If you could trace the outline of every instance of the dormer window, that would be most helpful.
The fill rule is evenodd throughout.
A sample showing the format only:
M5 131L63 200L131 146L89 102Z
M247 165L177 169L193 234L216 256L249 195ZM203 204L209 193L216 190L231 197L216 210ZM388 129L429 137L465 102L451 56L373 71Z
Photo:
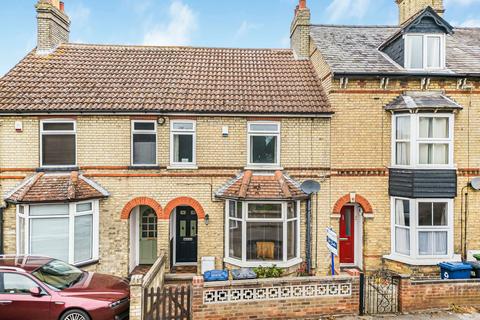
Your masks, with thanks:
M445 68L445 34L409 34L405 36L405 68L413 70L437 70Z

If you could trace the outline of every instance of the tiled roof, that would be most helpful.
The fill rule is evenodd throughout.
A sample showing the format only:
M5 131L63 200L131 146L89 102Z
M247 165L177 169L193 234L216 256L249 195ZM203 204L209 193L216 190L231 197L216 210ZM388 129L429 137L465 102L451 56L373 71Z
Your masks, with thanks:
M281 49L231 49L209 48L94 45L63 44L53 53L46 56L37 55L34 51L29 54L0 81L0 112L132 112L245 113L310 114L331 112L326 96L310 61L295 60L291 50Z
M216 197L221 198L251 200L284 200L303 199L307 198L307 194L302 191L299 183L280 171L276 171L273 173L265 173L253 172L248 170L241 173L236 177L227 183L216 192Z
M463 107L450 98L446 96L441 92L429 91L421 91L419 92L407 92L399 96L386 106L385 109L389 111L417 110L440 110L445 109L450 110L459 109L463 109Z
M8 194L5 198L5 202L18 203L33 203L56 202L71 202L92 199L104 198L109 196L108 192L91 180L86 178L75 171L70 173L38 173L29 178Z
M311 36L327 63L334 73L413 73L397 65L377 48L401 29L397 26L352 26L330 25L313 25L310 30ZM447 57L446 62L447 70L443 71L431 72L433 74L440 73L457 74L480 74L480 28L455 28L453 34L447 36Z

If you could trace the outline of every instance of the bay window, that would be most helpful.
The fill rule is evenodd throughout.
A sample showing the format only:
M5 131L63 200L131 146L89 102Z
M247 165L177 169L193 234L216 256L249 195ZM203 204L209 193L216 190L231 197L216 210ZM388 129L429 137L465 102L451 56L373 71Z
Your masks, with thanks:
M453 257L453 199L414 199L392 198L392 251L393 255L402 256L412 258L419 260L426 259L447 259Z
M248 125L248 166L280 166L280 124L275 122L250 122Z
M41 166L46 167L55 167L76 166L76 122L73 120L43 120L40 124L40 131L41 139L40 143L41 153Z
M392 162L394 166L405 167L436 168L453 168L453 114L399 114L394 116L392 136Z
M196 165L196 122L187 120L176 120L171 122L171 147L170 145L171 163L171 167L191 167Z
M156 122L152 121L134 120L132 123L132 166L151 166L157 164L157 133Z
M228 200L226 208L226 246L226 261L239 266L257 266L261 265L265 266L274 264L280 266L292 265L299 262L299 203L295 202L244 202Z
M433 70L445 68L445 36L440 34L409 34L405 36L405 66L407 69L420 70Z
M98 259L98 201L88 201L90 202L51 204L43 204L17 205L17 254L26 254L47 256L74 264L80 264Z

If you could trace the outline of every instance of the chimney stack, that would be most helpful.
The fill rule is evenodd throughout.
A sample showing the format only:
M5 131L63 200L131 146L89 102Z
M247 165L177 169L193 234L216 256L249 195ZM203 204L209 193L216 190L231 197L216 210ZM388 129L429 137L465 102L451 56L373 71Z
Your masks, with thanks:
M64 3L58 0L39 0L36 5L37 17L37 54L48 54L54 51L61 43L68 43L69 39L70 25L70 21L64 10Z
M441 17L445 11L444 9L443 0L395 0L399 8L399 24L401 25L417 13L422 10L429 6L433 8Z
M309 8L307 6L306 0L299 0L299 3L296 7L294 17L291 26L290 42L296 58L300 60L301 59L309 59L310 55L310 20L311 16Z

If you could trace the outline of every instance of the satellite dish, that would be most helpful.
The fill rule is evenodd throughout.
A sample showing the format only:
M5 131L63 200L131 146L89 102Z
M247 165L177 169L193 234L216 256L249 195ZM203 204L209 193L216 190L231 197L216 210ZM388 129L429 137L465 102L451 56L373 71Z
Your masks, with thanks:
M300 187L301 187L302 191L309 195L313 193L315 193L319 192L321 188L320 185L317 181L311 180L307 180L303 182Z
M470 185L473 189L478 190L480 190L480 177L475 177L477 178L473 178L470 182Z

